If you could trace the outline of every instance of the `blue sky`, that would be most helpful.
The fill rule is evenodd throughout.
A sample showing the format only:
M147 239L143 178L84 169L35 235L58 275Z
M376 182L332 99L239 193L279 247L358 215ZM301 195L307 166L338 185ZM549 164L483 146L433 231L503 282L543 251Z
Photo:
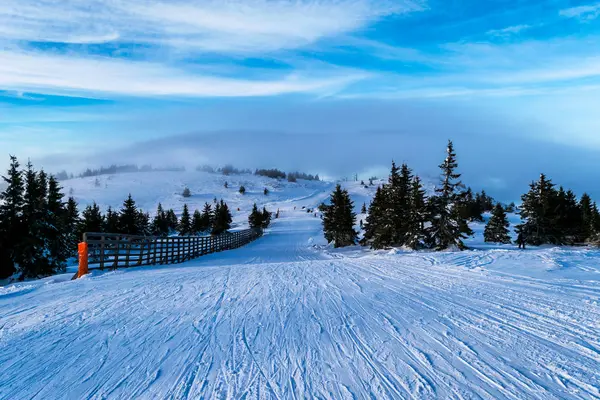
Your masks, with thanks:
M508 188L534 178L538 172L594 158L600 148L600 1L510 1L226 0L110 0L3 0L0 7L0 146L5 152L31 158L49 169L74 169L116 161L114 154L139 161L220 163L234 157L253 166L261 163L286 164L291 168L318 168L334 176L374 170L388 164L391 157L412 162L426 174L436 171L418 161L438 157L448 136L469 151L464 173L478 185L508 196ZM277 150L256 160L242 155L252 144L242 140L223 143L208 139L214 135L269 140ZM314 152L323 145L355 152L352 163L328 159L332 151ZM503 174L492 165L483 172L477 165L490 160L510 160L516 171ZM557 173L562 180L583 190L582 170ZM530 146L528 151L497 151L499 142ZM312 146L286 151L290 134ZM372 143L377 139L388 145L378 148L349 146L349 142Z

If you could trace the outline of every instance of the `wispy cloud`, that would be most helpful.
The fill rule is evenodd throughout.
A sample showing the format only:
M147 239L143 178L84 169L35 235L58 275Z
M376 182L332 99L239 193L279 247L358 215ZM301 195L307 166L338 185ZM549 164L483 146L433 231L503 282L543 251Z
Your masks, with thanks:
M600 3L574 7L560 10L559 14L564 17L571 18L577 18L583 21L590 21L595 19L600 16Z
M122 60L103 57L80 57L67 55L33 52L9 51L0 52L0 87L44 94L106 96L130 96L235 97L275 95L290 93L314 93L329 92L365 77L365 73L354 72L350 70L314 71L307 73L292 73L268 80L253 80L241 78L230 78L198 73L192 70L173 67L158 63Z
M0 37L18 40L63 42L70 43L99 43L116 40L137 43L146 43L222 52L260 52L294 48L314 42L324 37L346 33L359 29L384 16L420 10L423 6L420 0L404 0L398 1L384 0L373 2L366 0L208 0L193 2L158 0L66 0L62 1L44 0L4 0L0 6Z
M523 24L521 25L517 25L511 26L501 29L490 30L485 33L489 36L504 37L517 34L525 30L532 28L532 26Z

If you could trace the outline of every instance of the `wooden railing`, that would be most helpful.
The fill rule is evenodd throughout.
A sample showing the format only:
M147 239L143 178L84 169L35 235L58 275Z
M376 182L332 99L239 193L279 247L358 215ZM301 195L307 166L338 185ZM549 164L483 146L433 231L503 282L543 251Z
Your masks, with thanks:
M106 233L84 233L83 240L87 249L87 269L98 269L181 263L208 254L238 248L262 236L262 229L248 229L243 231L228 232L214 236L198 236L166 237L140 236ZM81 266L81 253L80 255L80 268Z

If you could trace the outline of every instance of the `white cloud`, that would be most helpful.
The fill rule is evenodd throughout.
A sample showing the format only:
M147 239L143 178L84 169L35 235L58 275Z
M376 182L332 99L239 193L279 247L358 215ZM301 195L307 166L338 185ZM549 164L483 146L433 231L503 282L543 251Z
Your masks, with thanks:
M524 25L517 25L495 30L489 30L489 31L485 33L490 36L503 37L517 34L532 27L531 25L526 25L522 24Z
M73 43L101 43L119 39L126 42L159 44L194 49L224 52L260 52L294 48L312 43L322 38L355 31L386 15L415 11L423 9L422 0L383 0L375 2L367 0L207 0L200 1L162 0L3 0L0 5L0 37L13 40L46 41Z
M304 75L293 73L271 80L255 80L230 78L201 74L196 71L175 68L158 63L131 61L97 57L82 57L55 54L6 50L0 53L0 87L5 89L48 94L77 95L95 95L99 97L130 96L228 97L263 96L290 93L329 93L357 80L365 78L367 74L346 70L319 71Z
M564 9L559 12L560 15L567 18L577 18L583 21L590 21L595 19L600 16L600 3L590 5L580 6Z

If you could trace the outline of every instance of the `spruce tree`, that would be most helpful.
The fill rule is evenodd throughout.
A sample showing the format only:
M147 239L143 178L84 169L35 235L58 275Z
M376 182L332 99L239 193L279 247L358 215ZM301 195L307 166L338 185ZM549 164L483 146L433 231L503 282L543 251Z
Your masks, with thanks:
M270 212L265 208L267 207L263 207L262 214L262 223L261 228L264 229L268 228L270 226L271 220L271 212Z
M191 218L187 204L184 204L182 213L181 218L179 222L178 231L180 236L186 236L190 235L192 231Z
M406 231L406 240L405 245L414 250L424 248L428 242L427 233L425 229L425 224L428 219L428 210L427 201L420 178L417 176L413 179L410 194L409 214Z
M64 226L66 231L67 237L67 247L69 250L69 257L74 257L77 253L77 246L81 239L78 235L79 231L80 221L80 217L78 209L78 205L73 197L69 197L66 206L64 217Z
M543 174L541 174L539 180L531 183L529 192L522 196L522 203L520 211L520 215L523 222L518 228L524 237L527 244L534 245L539 245L547 243L554 244L560 244L561 240L557 232L557 216L556 211L559 199L558 193L553 183Z
M50 273L54 273L60 271L66 270L66 261L71 255L71 244L69 228L66 224L66 216L67 210L62 200L64 196L58 182L54 176L50 176L48 180L47 214L45 224L45 235L48 243L47 250L47 255L49 262Z
M163 237L168 236L169 232L169 222L166 214L160 202L157 207L157 210L152 221L151 228L152 235Z
M508 228L510 225L505 211L501 204L496 204L492 212L492 215L487 224L484 231L484 238L485 242L508 244L510 244L511 240Z
M99 206L94 202L92 205L88 205L84 210L82 214L81 222L79 230L79 237L82 239L83 233L90 232L98 233L99 232L103 232L104 224L104 219L101 213ZM122 231L117 233L123 233Z
M113 210L110 205L107 210L104 222L103 232L110 233L119 233L120 229L120 218L118 213Z
M452 247L462 250L466 248L463 242L464 239L473 234L469 227L467 222L461 214L461 207L464 197L463 186L459 179L461 175L456 172L458 165L452 141L449 141L446 152L447 156L443 163L439 166L442 172L440 186L435 189L436 195L430 199L430 214L431 218L428 233L431 246L437 250L443 250Z
M41 207L45 202L44 196L47 188L40 188L40 180L31 163L32 162L28 162L25 174L25 180L26 184L24 198L23 218L25 225L25 231L21 238L18 250L18 263L21 274L21 279L31 277L38 277L41 271L46 269L43 256L45 249L44 237L42 231L43 222L42 217L43 210Z
M138 215L138 210L135 202L132 198L131 194L129 194L127 199L125 200L121 209L119 213L119 233L123 234L136 235L138 234L138 228L139 224Z
M593 238L596 234L596 230L594 224L594 212L591 197L585 192L581 197L579 203L579 207L581 215L581 241L586 242Z
M150 218L149 214L142 210L138 210L136 222L136 234L139 235L146 236L151 234L151 229Z
M263 192L265 196L269 194L269 192L268 188L265 187Z
M364 227L365 231L362 241L362 245L369 245L374 249L380 249L390 245L392 241L393 227L389 217L388 196L388 192L384 186L377 188L376 193L369 207L368 213Z
M215 235L221 234L227 231L231 227L232 217L227 204L222 200L216 205L215 209L213 222L212 227L212 234Z
M211 227L213 222L213 213L211 203L210 205L207 201L204 206L202 213L202 216L200 228L200 232L204 232L208 231Z
M241 185L239 189L239 193L243 195L244 193L245 195L246 190L245 186Z
M191 228L191 232L193 235L197 235L203 231L202 220L202 213L198 210L196 209L193 214L192 217Z
M178 228L178 219L173 209L169 209L166 213L166 218L168 230L167 235L171 233L172 232L176 232Z
M23 175L20 169L20 164L15 156L10 156L10 166L8 170L7 175L2 177L6 187L0 195L0 279L8 277L16 272L15 262L18 261L18 253L23 235L26 230L26 226L23 219L24 199L23 195L24 187Z
M366 203L363 203L362 207L361 208L361 214L366 214L367 212Z
M263 220L263 214L259 211L257 206L255 202L252 209L252 210L248 217L248 221L250 228L259 228L262 226Z
M470 222L474 221L483 222L483 215L482 217L483 209L483 203L479 194L477 194L474 198L471 188L469 188L465 191L460 205L461 213L462 217L466 220Z
M325 238L329 243L333 243L335 248L349 246L355 244L357 237L357 233L354 229L356 215L353 210L353 203L347 191L342 189L339 183L330 197L330 204L325 206L323 213L323 226Z

